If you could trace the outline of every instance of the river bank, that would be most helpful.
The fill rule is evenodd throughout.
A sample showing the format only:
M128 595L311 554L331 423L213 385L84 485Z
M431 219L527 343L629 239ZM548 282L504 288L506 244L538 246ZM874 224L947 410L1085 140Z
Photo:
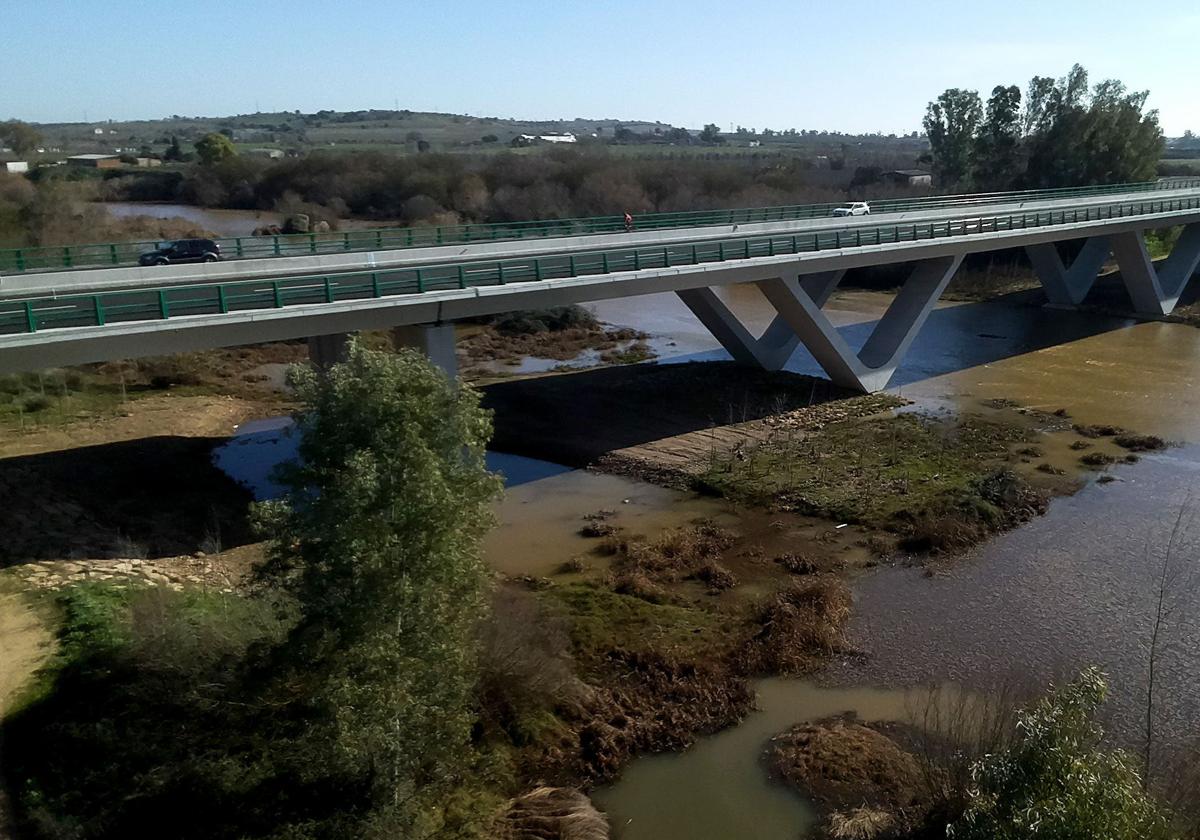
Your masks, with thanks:
M590 684L606 688L591 710L550 733L598 745L591 753L523 752L526 776L584 785L620 778L595 794L625 838L689 836L664 818L650 835L636 833L648 818L642 763L658 768L655 785L712 800L709 819L749 820L738 804L780 797L779 831L803 826L804 800L771 785L756 760L764 738L804 720L856 709L855 686L955 681L976 685L997 660L1052 676L1127 651L1130 664L1119 672L1115 697L1132 720L1139 681L1136 653L1143 640L1145 605L1144 562L1135 536L1168 518L1196 470L1197 456L1187 445L1138 456L1142 462L1093 470L1079 460L1097 451L1118 461L1128 454L1111 435L1091 436L1072 429L1112 423L1175 440L1195 439L1190 329L1170 324L1138 324L993 305L939 306L939 330L918 341L899 388L878 403L851 400L804 376L805 360L796 359L791 373L769 381L727 373L721 364L639 366L500 382L488 387L501 442L527 440L526 454L553 455L570 466L591 463L608 452L634 449L661 468L640 474L666 487L615 475L581 471L549 475L510 488L498 510L502 521L486 545L488 559L506 580L576 629L570 645ZM959 490L1001 466L1058 498L1046 514L952 561L911 569L895 509L853 507L856 501ZM824 662L829 695L792 679L769 732L758 732L753 704L770 710L767 685L711 666L743 659L775 592L826 574L847 579L857 599L836 637L807 635L813 646L791 660L807 673ZM187 428L224 436L237 424L283 405L170 390L131 401L124 414L73 421L6 439L14 455ZM1175 643L1161 688L1163 738L1195 713L1178 698L1189 689L1194 633L1179 612L1169 626ZM674 361L715 358L720 351L688 345L688 332L672 330L670 317L632 322ZM835 316L851 333L877 314L887 296L853 293L840 298ZM926 462L934 453L971 466L969 481L959 469L917 469L903 457L910 449ZM740 777L704 786L699 754L716 765L748 768ZM937 435L894 407L909 400ZM642 301L650 315L670 312L671 300ZM144 454L145 470L171 468L159 455ZM633 759L640 751L682 748L689 751ZM667 713L673 728L651 725L648 715ZM707 475L709 496L686 489ZM1078 339L1061 345L1047 343L1054 331ZM629 724L613 725L613 710L623 708ZM612 629L632 619L631 632L615 635ZM628 697L608 694L625 679ZM246 491L213 487L222 498ZM784 486L764 482L792 474ZM795 481L816 472L816 484ZM1003 431L975 435L994 424Z

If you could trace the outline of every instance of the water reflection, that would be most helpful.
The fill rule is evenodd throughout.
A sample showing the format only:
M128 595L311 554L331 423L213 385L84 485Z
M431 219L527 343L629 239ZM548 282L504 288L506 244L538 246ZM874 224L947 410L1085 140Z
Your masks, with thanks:
M1200 713L1200 570L1200 519L1196 489L1200 473L1200 446L1186 446L1115 471L1118 482L1090 485L1075 496L1054 501L1047 515L996 539L933 579L907 569L883 570L864 578L857 584L852 636L872 655L862 664L835 674L839 682L867 681L893 685L947 679L970 685L985 682L995 673L1024 672L1043 683L1097 664L1107 672L1112 686L1106 720L1115 739L1134 745L1143 735L1148 646L1167 543L1182 506L1187 508L1172 556L1156 689L1156 738L1176 741L1193 736Z
M1200 330L1184 324L1150 322L1005 302L969 303L939 302L899 369L890 390L921 398L1009 398L1030 406L1051 409L1066 407L1082 422L1109 422L1176 439L1200 441L1200 366ZM674 294L658 294L589 304L601 320L646 331L663 362L726 360L730 357ZM853 291L837 294L825 311L851 346L860 346L892 299L887 294ZM753 284L722 287L718 293L752 330L762 331L774 312ZM786 369L797 373L825 375L802 347L791 359Z
M801 796L771 780L760 758L770 738L796 724L855 710L866 721L904 720L920 705L916 698L925 693L919 690L903 691L868 688L825 688L804 680L773 678L755 682L758 709L737 727L704 739L683 753L646 756L633 761L615 784L594 791L593 798L608 815L617 840L657 840L753 837L757 840L794 840L816 824L816 812Z
M294 422L289 417L279 417L245 423L239 427L229 441L215 448L212 456L214 465L251 491L257 501L278 498L284 491L272 478L277 465L296 459L299 443ZM569 472L570 468L545 461L505 453L487 452L486 459L488 469L503 475L506 487L513 487Z

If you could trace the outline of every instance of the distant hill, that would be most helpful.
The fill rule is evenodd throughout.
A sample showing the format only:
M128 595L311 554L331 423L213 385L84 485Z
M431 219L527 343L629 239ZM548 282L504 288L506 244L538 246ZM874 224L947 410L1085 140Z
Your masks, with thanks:
M64 154L138 152L145 148L161 152L174 136L185 145L210 132L225 131L241 149L264 147L305 152L320 148L349 151L376 149L395 152L438 151L482 151L505 148L519 135L573 134L581 142L612 142L620 137L625 145L686 143L697 137L697 127L678 127L661 121L577 118L562 120L525 120L400 110L370 110L365 111L271 112L215 117L173 116L159 120L120 121L89 123L48 123L39 125L46 146ZM876 146L896 150L924 150L927 141L916 136L847 135L818 131L754 132L739 128L737 132L722 135L729 147L796 147L812 153L836 153L844 146Z
M159 120L123 121L88 123L47 123L38 125L49 145L61 147L64 152L114 152L119 148L167 145L172 135L187 143L209 132L227 130L237 143L284 147L346 145L357 147L409 145L423 140L440 149L450 150L508 144L520 134L573 134L581 138L612 139L620 127L641 134L667 133L674 127L669 124L642 120L583 119L535 121L399 110L373 110L344 112L324 111L308 114L296 112L259 113L220 117L173 116Z

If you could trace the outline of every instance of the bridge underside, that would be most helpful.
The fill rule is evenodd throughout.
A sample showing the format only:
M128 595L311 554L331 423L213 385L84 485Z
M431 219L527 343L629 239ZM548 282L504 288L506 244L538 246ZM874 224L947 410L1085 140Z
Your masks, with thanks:
M1200 224L1185 225L1169 256L1157 266L1150 257L1142 231L1128 231L1089 238L1069 268L1064 263L1055 244L1051 242L1026 246L1026 252L1050 302L1055 305L1075 306L1081 303L1093 286L1110 255L1114 257L1136 313L1149 316L1163 316L1172 312L1200 262Z
M1137 215L1108 214L1094 219L1025 226L1023 217L1007 217L1007 224L987 231L980 219L971 235L935 235L936 224L910 225L908 236L883 243L774 252L778 237L769 230L750 257L750 238L743 243L746 255L729 259L723 244L718 259L686 259L674 266L680 246L663 246L660 266L639 266L636 248L632 267L576 272L574 260L555 276L471 286L460 283L412 294L321 301L165 317L143 319L60 328L0 335L0 374L147 355L157 355L308 337L312 361L325 366L342 358L346 333L362 330L393 330L397 344L419 348L449 373L455 372L453 322L513 310L549 307L673 291L737 361L777 371L803 346L837 384L866 392L886 387L966 254L1024 247L1052 305L1076 306L1084 300L1110 256L1114 257L1136 311L1151 318L1171 313L1200 262L1200 208L1191 205ZM904 263L911 269L901 290L860 347L851 348L822 309L848 269ZM713 290L735 283L755 283L775 312L763 334L752 333ZM1174 224L1183 228L1170 256L1157 263L1149 257L1144 231ZM1056 243L1067 239L1084 240L1077 256L1066 265ZM69 306L70 296L50 299L47 306ZM329 277L324 278L325 295L331 295Z
M913 263L908 279L860 349L851 349L822 309L846 272L838 271L805 276L791 275L760 281L756 284L777 313L772 322L760 337L754 337L710 287L677 291L680 298L736 360L776 371L784 367L801 343L837 385L872 392L885 387L962 260L962 255L934 258Z
M737 317L711 287L678 290L676 294L736 361L770 370L782 370L802 344L832 380L843 387L869 392L885 389L935 305L962 262L961 254L912 262L909 277L864 344L856 350L849 346L822 310L844 275L845 269L804 275L793 273L755 283L777 313L765 331L756 337ZM1142 232L1132 231L1088 238L1068 268L1054 242L1026 245L1026 252L1051 304L1077 307L1094 285L1110 256L1114 257L1136 313L1152 317L1170 314L1200 263L1200 223L1185 225L1170 255L1157 266L1149 255Z

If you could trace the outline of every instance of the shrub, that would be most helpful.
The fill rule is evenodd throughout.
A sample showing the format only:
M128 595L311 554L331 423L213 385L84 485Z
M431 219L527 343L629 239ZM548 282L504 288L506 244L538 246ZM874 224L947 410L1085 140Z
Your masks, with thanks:
M852 600L848 588L838 579L831 577L813 577L793 584L760 604L755 619L757 630L748 642L741 663L747 673L784 673L801 674L811 670L819 664L821 658L846 649L844 627L849 618Z
M516 744L528 741L530 722L559 703L568 702L578 694L580 686L573 674L570 641L565 620L542 609L534 594L512 587L502 587L493 595L491 615L480 626L480 702L483 719L505 730Z
M1133 758L1121 751L1106 751L1100 747L1102 732L1093 720L1108 690L1102 674L1091 668L1072 683L1061 688L1018 716L1016 742L1010 748L984 757L974 766L966 813L949 828L947 836L959 840L1027 840L1033 836L1059 840L1164 840L1171 836L1164 812L1145 792Z
M17 401L22 411L29 413L36 413L50 408L52 404L51 398L43 394L32 394L22 397Z

